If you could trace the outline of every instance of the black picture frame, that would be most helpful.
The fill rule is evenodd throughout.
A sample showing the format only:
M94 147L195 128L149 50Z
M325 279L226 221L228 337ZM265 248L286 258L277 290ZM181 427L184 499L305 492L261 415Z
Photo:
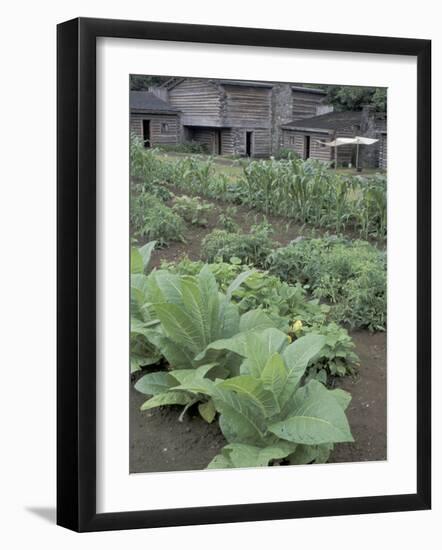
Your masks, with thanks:
M277 30L99 19L80 18L58 24L57 98L57 179L58 183L57 298L58 349L57 356L57 524L78 532L251 521L430 509L431 503L431 340L431 290L431 180L431 40L331 34ZM96 252L96 41L97 37L108 37L271 47L413 56L417 59L417 362L417 493L368 497L234 505L108 513L96 513Z

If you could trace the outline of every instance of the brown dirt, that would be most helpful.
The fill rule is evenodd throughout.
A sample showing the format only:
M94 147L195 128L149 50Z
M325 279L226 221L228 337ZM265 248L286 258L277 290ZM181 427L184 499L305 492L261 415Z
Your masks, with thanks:
M215 420L210 426L190 410L184 417L183 422L177 421L182 407L164 407L143 412L138 409L147 397L135 391L131 384L130 435L130 473L149 472L180 471L204 469L207 465L226 443ZM347 378L337 380L336 385L350 391L353 398L348 410L348 416L355 443L337 445L329 462L352 462L386 460L386 333L371 334L367 331L357 331L353 336L361 362L359 376L355 379Z

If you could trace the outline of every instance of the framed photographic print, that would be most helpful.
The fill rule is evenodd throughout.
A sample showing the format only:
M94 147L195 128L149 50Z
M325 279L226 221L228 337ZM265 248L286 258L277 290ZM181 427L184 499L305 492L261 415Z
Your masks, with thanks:
M430 388L430 42L426 40L81 18L58 25L58 524L78 532L428 509L431 505Z

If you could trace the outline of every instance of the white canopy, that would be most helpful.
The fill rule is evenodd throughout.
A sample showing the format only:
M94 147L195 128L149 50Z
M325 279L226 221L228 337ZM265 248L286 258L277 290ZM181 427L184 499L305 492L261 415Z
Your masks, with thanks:
M319 140L315 140L320 143L327 146L334 147L338 147L342 145L371 145L380 140L376 139L359 136L352 138L347 138L343 137L337 138L334 141L326 142Z

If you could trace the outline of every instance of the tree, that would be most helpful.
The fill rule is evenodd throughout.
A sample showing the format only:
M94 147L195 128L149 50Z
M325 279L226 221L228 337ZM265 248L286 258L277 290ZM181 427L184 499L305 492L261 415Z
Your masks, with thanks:
M154 86L158 86L166 81L171 77L165 76L157 76L135 75L130 75L130 91L148 91L149 87Z
M327 93L327 102L333 105L336 111L360 111L364 105L372 105L376 111L386 111L387 105L387 88L347 86L321 86Z

